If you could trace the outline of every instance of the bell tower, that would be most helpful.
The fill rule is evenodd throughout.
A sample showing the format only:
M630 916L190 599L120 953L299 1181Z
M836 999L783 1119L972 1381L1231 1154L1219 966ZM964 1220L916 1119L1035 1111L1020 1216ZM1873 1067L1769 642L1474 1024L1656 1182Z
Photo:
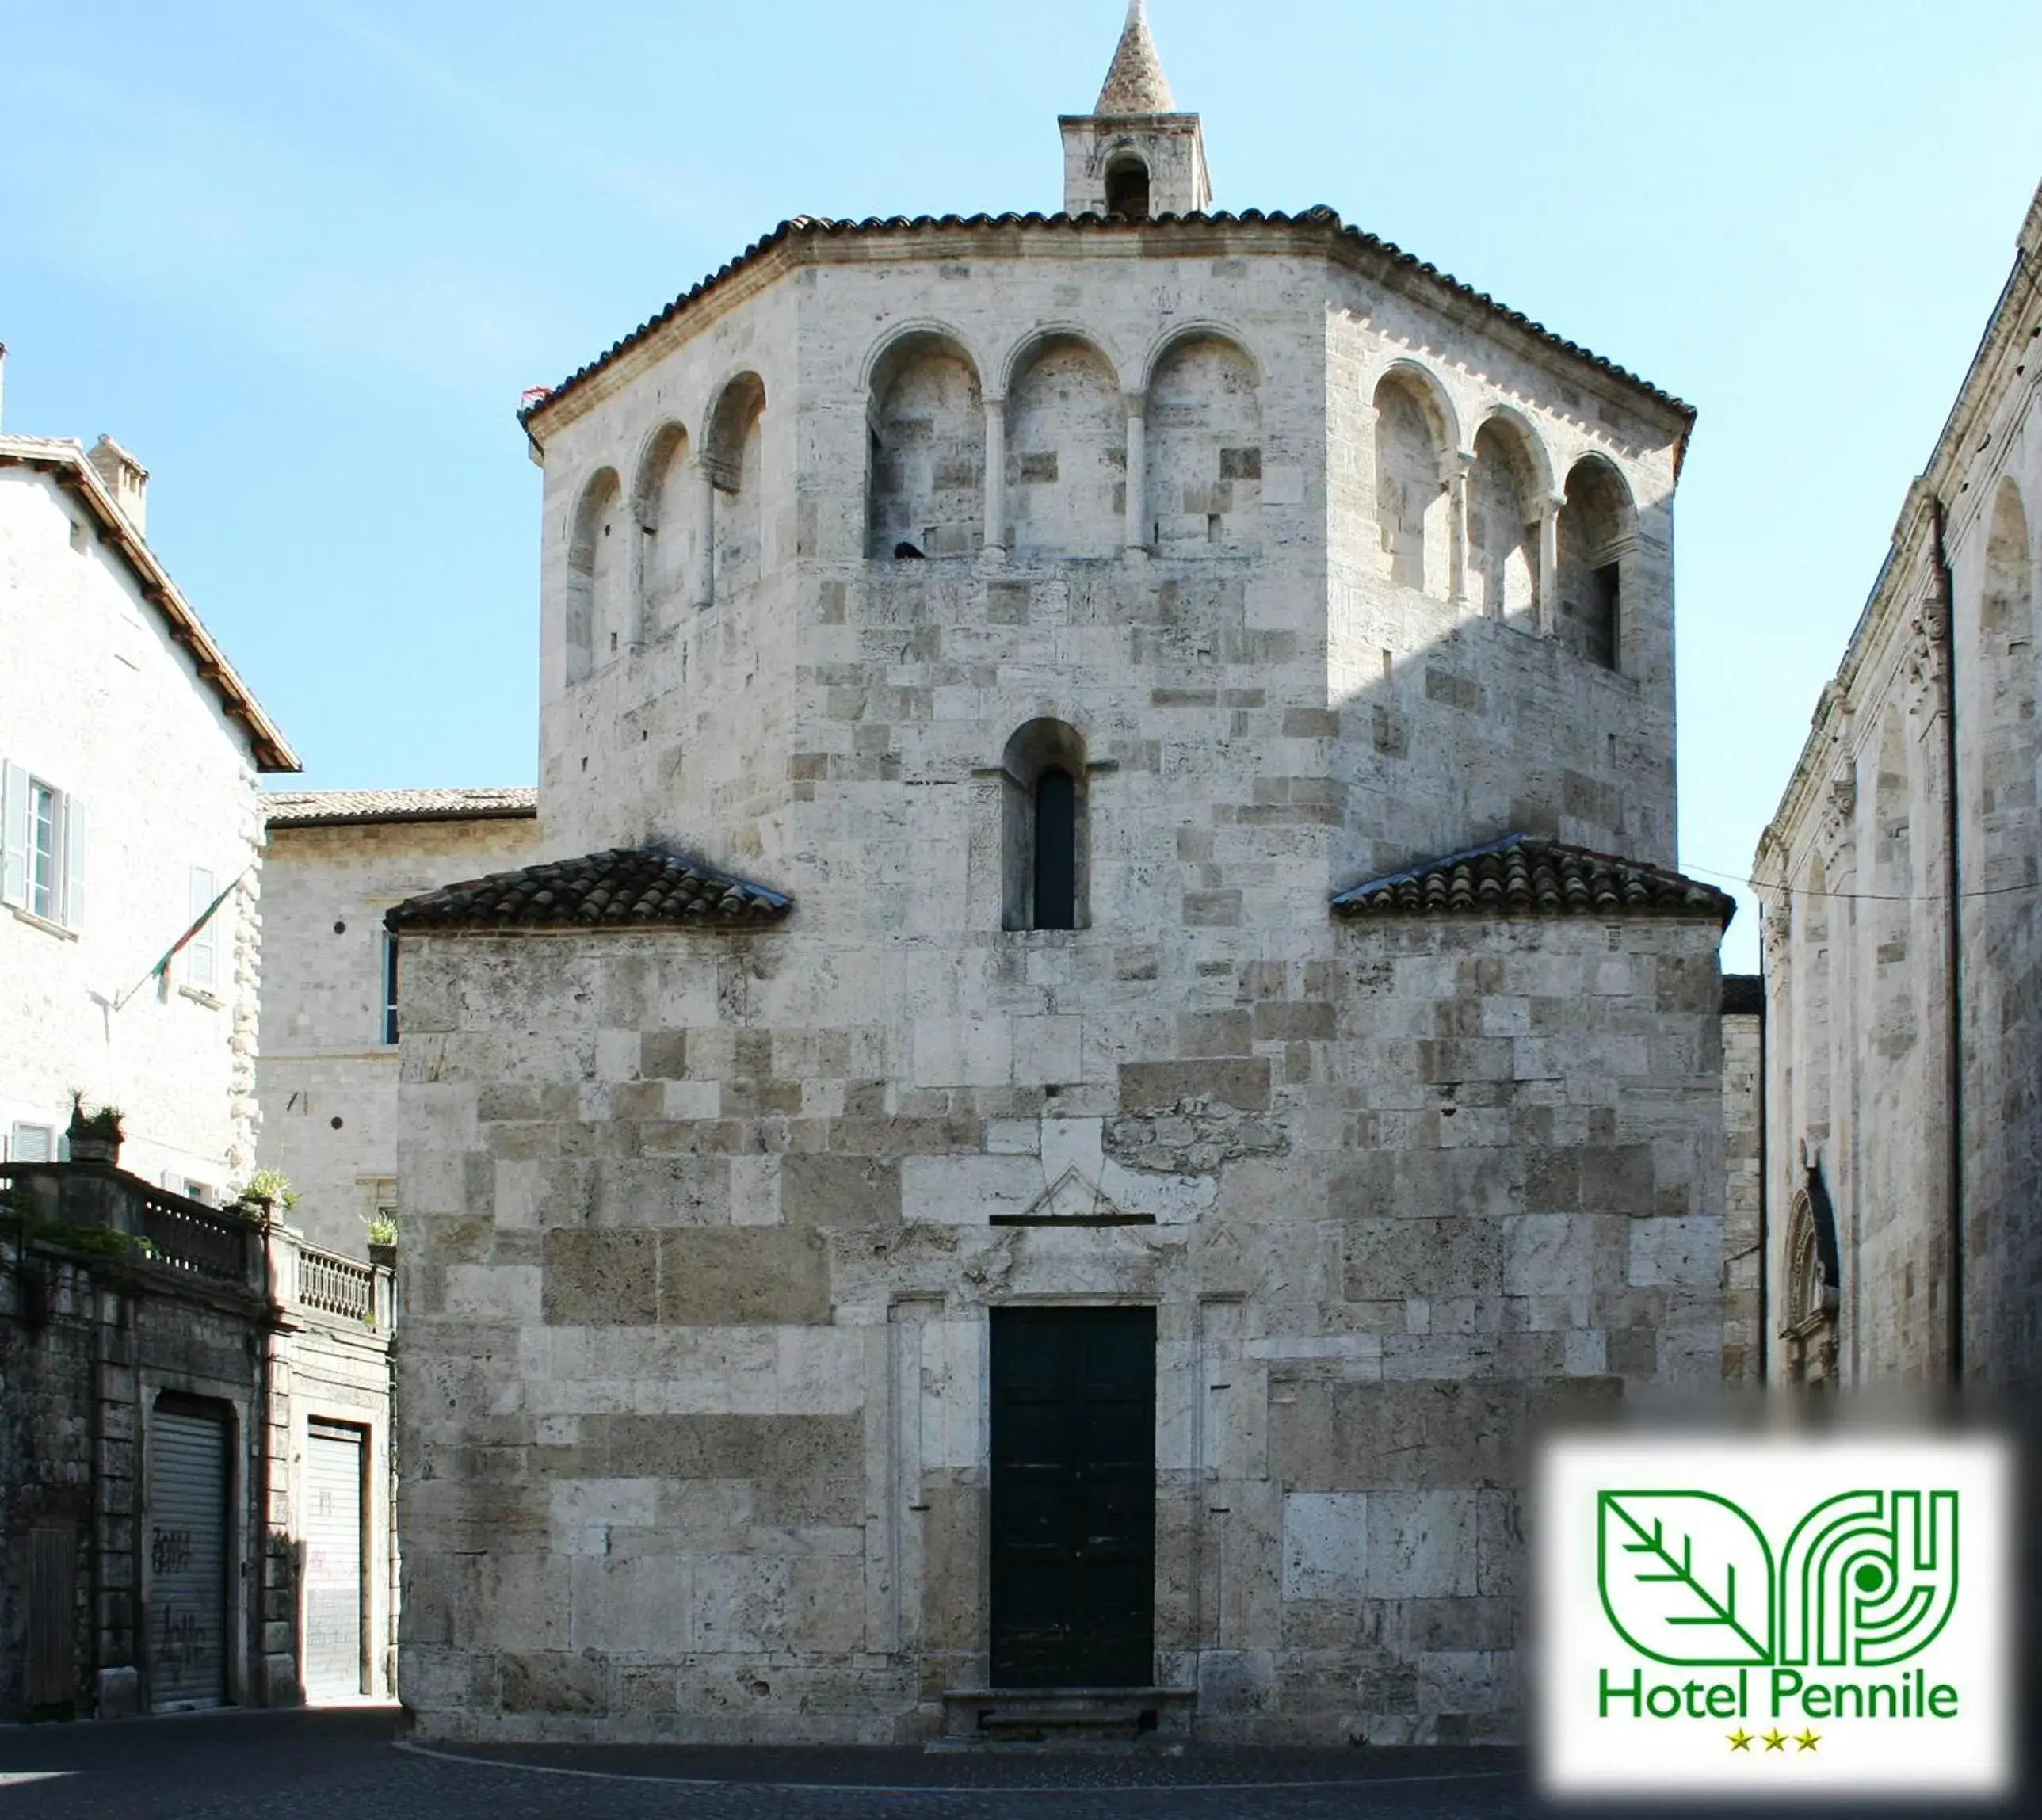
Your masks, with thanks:
M1089 115L1060 117L1065 156L1065 212L1072 214L1113 214L1134 221L1202 211L1210 206L1210 187L1199 114L1178 112L1148 24L1145 0L1130 0L1126 25L1095 109Z

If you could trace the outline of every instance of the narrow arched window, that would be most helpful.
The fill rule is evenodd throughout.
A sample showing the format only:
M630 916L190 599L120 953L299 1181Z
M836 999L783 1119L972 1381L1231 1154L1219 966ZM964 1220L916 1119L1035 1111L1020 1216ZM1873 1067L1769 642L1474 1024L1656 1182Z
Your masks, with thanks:
M1076 927L1076 787L1070 772L1057 767L1044 770L1035 787L1032 927L1038 930L1069 930Z
M1000 770L1003 794L1002 927L1010 931L1073 931L1089 926L1086 779L1088 771L1083 737L1067 724L1046 717L1026 724L1008 740Z

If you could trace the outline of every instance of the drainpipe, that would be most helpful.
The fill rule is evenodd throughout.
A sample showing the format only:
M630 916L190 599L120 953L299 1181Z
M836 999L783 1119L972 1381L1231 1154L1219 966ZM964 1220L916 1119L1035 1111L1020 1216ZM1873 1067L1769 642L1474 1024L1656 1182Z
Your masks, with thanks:
M1945 541L1946 510L1941 496L1931 496L1933 569L1928 631L1943 647L1947 886L1945 963L1950 1023L1946 1047L1947 1212L1950 1281L1947 1313L1948 1374L1952 1388L1962 1387L1965 1375L1965 1322L1966 1262L1964 1145L1963 950L1959 757L1952 578Z

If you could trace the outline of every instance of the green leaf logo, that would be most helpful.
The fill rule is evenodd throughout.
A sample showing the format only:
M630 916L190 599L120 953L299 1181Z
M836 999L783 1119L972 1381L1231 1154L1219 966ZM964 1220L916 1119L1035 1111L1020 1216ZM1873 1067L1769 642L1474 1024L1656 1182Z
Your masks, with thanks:
M1773 1563L1765 1536L1742 1508L1725 1498L1700 1491L1603 1491L1598 1497L1600 1587L1605 1612L1619 1634L1641 1654L1670 1665L1724 1667L1767 1665L1772 1654Z

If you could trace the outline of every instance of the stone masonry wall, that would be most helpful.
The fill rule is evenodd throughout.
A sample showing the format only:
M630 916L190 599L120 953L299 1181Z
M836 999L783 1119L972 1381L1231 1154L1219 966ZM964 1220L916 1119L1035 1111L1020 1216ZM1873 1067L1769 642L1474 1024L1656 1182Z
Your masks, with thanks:
M1321 904L1317 937L1278 959L1254 929L1207 926L1163 946L1097 930L930 944L804 920L774 935L421 938L407 988L403 1092L407 1337L400 1362L404 1696L432 1735L878 1741L929 1736L945 1689L984 1685L986 1310L1040 1301L1149 1302L1158 1309L1157 1678L1199 1688L1198 1728L1210 1739L1388 1742L1519 1736L1522 1447L1541 1419L1605 1409L1643 1383L1712 1384L1721 1372L1723 1139L1715 926L1670 921L1329 924ZM1109 1209L1153 1223L1087 1227L1057 1222ZM962 977L971 997L946 1011L939 982Z
M397 1050L382 1043L383 912L403 898L444 884L519 866L535 856L538 833L533 818L457 820L328 827L271 826L265 857L262 920L266 947L257 1081L264 1115L258 1160L284 1172L300 1198L288 1217L317 1245L356 1257L365 1255L367 1225L396 1179Z

